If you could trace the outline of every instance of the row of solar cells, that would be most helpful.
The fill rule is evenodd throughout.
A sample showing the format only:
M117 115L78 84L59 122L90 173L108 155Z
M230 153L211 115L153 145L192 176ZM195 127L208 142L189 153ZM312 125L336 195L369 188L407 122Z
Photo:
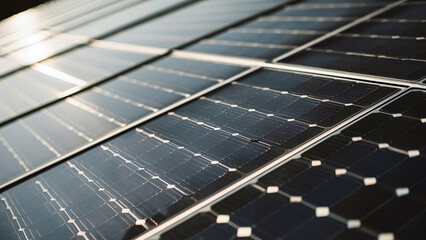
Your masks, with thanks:
M148 72L171 71L158 68L152 71L152 66L140 73L141 70L116 78L106 84L89 90L75 97L66 99L24 118L16 119L22 114L30 113L34 108L38 109L57 100L77 92L82 88L108 79L152 59L153 55L92 47L81 47L70 52L42 62L3 78L0 101L2 108L0 115L2 121L14 120L4 127L2 142L8 151L11 158L18 162L20 167L3 175L3 181L9 180L23 171L28 171L74 150L88 142L95 140L107 134L112 130L126 125L152 112L158 111L182 98L187 97L219 81L233 76L244 68L235 66L234 70L217 79L213 79L209 84L200 83L199 88L195 88L191 91L181 89L170 81L162 84L157 83L159 78L166 78L178 74L183 75L179 71L193 74L188 70L179 70L170 75L157 76L154 80L144 72ZM177 11L165 16L133 28L115 36L119 38L132 35L131 32L136 31L138 36L148 36L141 29L151 32L159 31L163 29L161 24L172 25L175 29L180 29L188 23L201 24L201 27L189 27L190 33L185 33L188 39L177 38L174 34L166 39L179 40L176 44L161 46L166 47L173 47L191 40L207 32L248 16L259 11L259 1L251 1L245 8L235 7L237 2L226 2L229 6L224 8L232 17L228 19L219 18L224 11L210 11L215 5L218 9L222 3L215 1L206 1ZM24 136L37 147L31 148L21 147L28 143L15 140L7 136L7 129L13 129L14 133L17 127L22 135L14 138L20 138ZM58 130L54 130L50 134L43 130L26 123L30 118L38 122L42 121L47 126L57 126ZM82 123L76 122L83 116L87 116L97 128L85 126L86 122ZM205 20L210 24L194 21L192 16L205 17L207 13L212 15ZM40 154L36 160L29 160L39 148L46 150L46 154ZM62 133L74 140L63 143L58 138ZM60 111L47 115L50 109L60 109ZM264 9L277 4L272 2L262 7ZM144 91L135 92L134 84ZM197 73L204 78L206 74L201 73L204 67ZM28 48L36 48L38 43ZM187 86L194 83L181 83ZM157 38L153 43L160 43ZM317 4L306 4L311 7ZM345 86L335 86L341 89ZM2 161L11 161L7 158ZM174 61L173 66L178 66ZM112 105L116 110L111 110ZM83 97L83 101L77 99ZM144 43L137 40L139 44Z
M334 68L343 65L341 70L377 75L392 74L394 78L411 78L407 76L402 76L406 69L410 69L409 74L413 75L415 80L423 78L424 43L423 22L421 18L421 10L426 5L416 2L398 7L391 12L387 12L377 18L350 29L334 38L319 44L323 46L309 48L309 59L300 58L296 55L293 63L328 68L329 64ZM211 39L205 40L188 48L189 51L209 52L242 56L265 58L271 60L296 47L302 45L360 17L384 6L376 3L362 4L311 4L301 3L284 9L267 16L263 16L256 20L237 28L233 28ZM237 16L231 21L222 22L221 14L209 10L213 5L218 3L208 1L175 12L171 14L137 26L106 39L120 42L169 48L173 48L189 42L215 29L219 29L227 24L252 14L258 3L243 10L229 7L230 15ZM63 36L59 36L58 44L54 43L41 42L12 54L12 57L26 61L32 56L37 57L28 63L43 59L59 51L76 45L63 40ZM81 27L87 32L93 32L90 23ZM41 55L34 54L35 49L46 48ZM212 15L204 23L200 22L208 13ZM196 26L188 27L191 22L196 22ZM359 65L353 64L356 59L360 61ZM333 58L332 54L344 54ZM5 66L5 73L11 69ZM77 34L87 36L86 32ZM101 19L94 23L106 21ZM361 64L366 62L370 59L369 64ZM266 38L265 42L257 42ZM322 61L329 58L331 61Z
M22 64L27 65L43 60L80 44L87 43L91 38L107 36L126 27L141 22L143 23L134 27L137 29L141 27L146 28L149 32L153 33L157 31L172 31L167 26L173 27L173 31L184 32L179 35L173 35L169 36L164 33L154 38L151 36L153 42L159 42L158 38L165 39L172 42L166 46L174 47L187 42L198 38L217 30L283 3L286 0L277 0L267 1L259 0L209 1L198 2L190 6L144 23L143 22L148 20L153 16L177 5L183 2L191 2L183 0L171 2L166 0L154 1L134 1L123 9L119 11L107 14L100 18L92 16L93 20L89 21L80 22L70 29L64 30L60 29L60 33L55 35L57 30L48 30L52 35L41 41L37 41L34 43L30 40L37 37L30 35L23 39L23 46L13 47L1 58L2 66L0 73L6 73L13 69L19 68ZM34 44L25 46L28 41ZM129 35L128 38L135 38L135 36ZM137 44L144 44L142 41Z
M78 236L93 238L114 238L131 237L150 228L264 164L300 145L322 132L398 91L394 88L340 79L262 69L217 91L132 130L30 179L1 194L0 238L71 238ZM111 78L109 81L0 128L1 153L8 167L1 175L6 181L42 164L47 163L132 122L246 70L242 66L188 60L171 57L161 59L118 77L113 76L142 64L155 56L93 47L83 47L5 77L5 94L15 100L2 99L3 109L11 109L1 114L3 119L19 115L45 103L64 96L82 86ZM183 46L203 36L277 5L282 1L243 1L203 1L143 23L105 40L170 48ZM145 1L108 15L66 32L92 37L106 36L124 25L148 19L153 13L139 14L147 11L147 4L160 4L154 9L163 10L162 1ZM309 1L296 5L303 10L315 7L319 9L329 6L332 10L344 14L337 16L319 16L334 27L313 30L327 32L349 22L352 13L353 20L386 5L382 3L330 4L317 3L333 1ZM73 38L57 35L7 55L0 61L13 57L29 65L77 44L61 40ZM300 21L303 27L310 19L300 15L271 17L273 25L278 18L288 22ZM266 17L262 17L251 24L262 31ZM50 48L41 55L34 55L33 51L45 45ZM295 45L302 45L315 38L307 38ZM290 34L300 34L300 29L292 28ZM40 80L28 82L28 78L33 76ZM33 88L46 89L36 93ZM104 26L112 26L104 31Z
M426 9L426 1L413 1L404 3L332 37L327 40L314 45L289 58L282 59L281 55L286 53L337 28L342 26L383 7L383 5L374 3L364 4L337 4L333 5L296 4L289 7L228 30L216 36L209 38L189 47L189 51L201 52L262 59L327 69L358 73L400 79L417 81L425 78L426 42L426 24L424 20L424 13Z
M6 125L0 128L0 138L2 149L1 163L5 166L1 171L1 180L4 182L74 150L132 122L157 111L206 88L219 83L246 69L238 66L194 61L169 57L144 66L128 74L119 77L105 84L97 86L37 112ZM26 90L28 94L41 98L51 97L51 92L35 91L33 86L23 83L17 87L4 89L4 96L10 98L11 109L28 108L35 102L17 101L20 95L16 94ZM104 61L94 61L110 71L115 67L121 67L115 58L113 64L108 64L108 58L104 55L98 58ZM66 65L61 66L57 63L56 68L65 68L71 72L73 67L68 60ZM46 86L40 84L38 88L47 90ZM77 71L81 74L89 75L90 72ZM50 80L47 78L39 78L43 81Z
M409 80L422 80L424 68L425 25L422 14L425 9L425 3L420 1L404 3L357 26L349 29L324 42L319 43L288 59L281 60L280 56L335 29L353 21L385 6L386 2L381 2L329 4L318 4L315 0L293 5L271 14L260 17L256 20L228 30L212 38L204 39L199 43L189 47L188 50L192 51L275 60L286 63L306 65L315 67ZM168 48L174 48L191 41L211 30L211 25L225 26L231 22L223 20L216 11L209 11L219 3L201 3L175 12L132 28L107 38L110 41ZM105 30L98 25L109 19L101 19L82 27L67 32L73 34L90 37L103 36ZM258 3L242 8L232 2L226 9L230 9L229 15L237 16L241 19L247 16L248 11L258 8ZM41 42L41 45L57 45L58 51L68 47L76 43L66 43L64 47L57 44L65 42L51 38L52 44ZM11 54L11 57L20 58L33 51L31 47ZM210 13L214 19L204 17ZM111 15L111 23L115 18L119 16ZM111 25L111 30L118 27ZM39 48L36 43L32 48ZM205 23L204 18L208 19Z
M40 108L58 99L77 92L83 87L105 80L154 57L151 55L92 47L83 47L66 54L44 61L6 77L0 83L2 87L0 101L2 108L0 112L0 119L6 121L30 112L36 107ZM78 126L54 114L50 118L64 129L71 130L78 140L69 142L69 146L59 146L55 148L47 139L56 142L55 138L41 134L27 126L23 127L20 121L14 121L4 128L19 126L27 129L23 134L33 136L28 139L35 138L44 145L42 149L49 149L48 154L40 156L41 160L32 161L36 163L25 163L27 157L34 154L19 153L21 147L10 146L7 137L2 139L15 159L19 161L22 168L27 171L75 149L80 146L86 141L93 141L115 128L123 126L151 112L156 111L176 101L179 97L174 96L164 104L156 103L153 99L145 100L128 98L128 92L117 93L117 89L110 91L116 82L126 81L141 85L140 75L129 79L122 76L106 85L112 85L109 90L105 91L98 86L88 92L96 92L96 96L103 95L104 103L99 100L94 102L96 106L77 101L73 98L67 99L51 107L74 105L72 109L77 108L82 111L88 112L100 118L111 123L106 124L117 126L103 128L97 133L92 134L85 131L86 127ZM259 1L254 1L243 9L235 7L237 3L231 2L231 6L225 8L232 16L232 20L225 21L218 17L221 12L208 11L213 5L222 6L217 2L206 1L183 9L123 32L111 38L111 40L124 39L135 39L133 43L153 45L162 43L155 37L150 44L139 39L130 37L135 36L149 37L144 31L152 33L165 30L161 24L170 25L175 29L180 29L189 22L202 25L201 29L197 27L187 28L194 33L184 33L186 37L193 36L187 39L177 38L175 34L165 39L178 40L177 44L156 45L164 47L175 47L180 44L193 39L207 32L252 14L258 9ZM327 7L325 12L330 12L330 6L334 14L353 13L356 18L383 5L360 4L361 12L350 4L336 12L334 7L341 5L307 4L299 4L299 7L287 8L279 12L291 18L296 16L300 17L300 11L305 14L306 9L325 10L320 7ZM98 109L99 105L104 105L111 101L115 102L120 101L127 106L134 104L133 108L144 108L141 113L132 115L131 121L124 116L107 110L103 112ZM192 92L181 91L174 89L171 83L159 86L154 83L148 84L145 79L142 81L145 88L153 88L160 91L167 92L161 94L187 96L204 88L199 88ZM205 10L213 16L206 19L209 24L202 24L190 16L205 16ZM16 175L18 171L17 169L4 176L5 181ZM333 25L323 30L331 30L339 26ZM80 118L75 112L71 111L74 117ZM301 16L302 22L307 19ZM265 21L259 20L260 25ZM167 31L169 35L174 31ZM146 93L141 91L139 95ZM228 77L235 75L231 73Z
M55 237L65 233L72 237L84 231L89 237L117 238L127 233L130 227L136 224L132 231L140 232L163 221L168 217L201 199L279 156L302 144L306 141L397 91L399 89L351 81L262 69L178 109L129 131L6 191L1 194L4 206L16 206L4 209L1 228L6 230L3 237L24 233L35 238ZM88 122L93 126L85 126L86 131L80 126L87 123L75 118L75 112L85 113L84 119L88 119L91 112L77 110L81 104L103 97L102 91L114 91L106 88L107 84L99 90L83 94L22 121L17 125L10 125L4 128L2 155L9 156L7 172L13 172L12 168L23 169L21 163L15 160L9 149L13 143L15 148L22 143L20 150L26 153L27 160L39 155L42 162L55 156L53 149L71 144L70 139L79 139L76 144L86 141L75 131L85 132L83 136L94 137L88 131L111 129L117 126L107 120L105 114L95 114ZM140 72L168 66L167 62L182 66L186 62L176 59L164 59L158 63L141 68ZM62 132L52 130L52 125L73 120L79 124L69 130L65 127ZM214 65L207 62L204 68L190 68L206 73ZM220 70L241 71L237 67L218 65ZM100 105L98 113L105 107L112 113L116 104ZM11 140L19 131L28 135ZM16 233L14 229L17 224L26 230ZM125 93L130 95L137 86L133 86ZM64 106L68 104L73 110L68 112ZM115 230L116 236L106 229ZM185 66L195 66L193 61ZM123 81L116 86L130 83ZM127 111L121 106L117 110ZM66 141L54 146L62 139ZM30 133L37 133L38 139ZM58 116L59 121L51 116Z
M412 91L386 106L379 111L371 114L345 129L338 135L333 136L302 154L302 158L291 160L270 173L260 178L256 184L244 188L212 206L210 212L200 213L161 236L165 239L230 239L248 237L252 239L373 239L381 238L392 239L421 239L425 236L426 174L426 111L421 106L425 103L426 95L425 91Z
M160 60L158 67L150 65L126 75L121 75L104 85L95 87L77 96L65 99L81 90L119 75L122 72L134 68L155 57L154 55L86 46L36 64L5 77L1 80L0 118L5 125L1 134L2 144L9 153L7 158L3 158L2 162L19 161L19 168L5 169L1 180L4 182L74 150L88 142L96 140L117 128L122 127L151 113L159 111L180 99L188 97L208 87L218 83L244 70L243 67L181 60ZM277 5L281 1L247 1L244 8L238 7L243 1L204 1L178 11L171 20L182 19L184 25L195 20L191 18L182 18L182 16L200 15L206 20L200 27L195 26L190 28L192 32L182 43ZM54 37L5 56L23 54L25 61L34 56L39 57L34 51L41 51L40 59L29 60L28 64L48 57L57 52L56 44L48 44ZM119 12L118 16L127 16L127 22L146 15L140 13L140 8L144 8L146 13L153 12L152 3L161 9L170 5L164 2L144 1L135 6ZM80 27L93 32L92 28L101 29L97 24L112 21L122 26L126 24L117 20L117 14L112 14ZM61 50L75 45L74 43L60 41L58 46ZM112 29L116 29L117 25L106 24ZM22 118L18 118L23 114L29 116ZM129 14L128 10L139 14ZM81 123L81 119L91 120ZM230 17L224 18L224 13ZM198 69L190 68L195 65ZM31 114L35 110L42 110ZM27 147L27 143L34 147Z

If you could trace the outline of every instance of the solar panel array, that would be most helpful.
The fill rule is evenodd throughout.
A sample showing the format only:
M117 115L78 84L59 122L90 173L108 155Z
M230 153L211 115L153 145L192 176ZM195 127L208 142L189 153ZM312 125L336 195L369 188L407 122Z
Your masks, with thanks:
M190 0L168 1L164 0L86 1L56 0L0 22L0 239L186 239L279 239L421 239L425 233L426 132L425 91L426 64L425 1L311 0L300 1L280 0Z

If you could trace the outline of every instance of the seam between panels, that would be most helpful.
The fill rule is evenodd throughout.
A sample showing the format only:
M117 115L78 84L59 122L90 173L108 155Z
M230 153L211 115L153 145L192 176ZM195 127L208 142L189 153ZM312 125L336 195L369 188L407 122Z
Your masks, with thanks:
M391 95L354 115L353 116L326 130L320 134L288 152L274 159L265 165L250 173L235 182L220 190L201 201L186 209L165 221L158 226L134 238L139 240L146 239L158 239L162 233L174 227L205 209L209 209L211 205L225 198L236 191L250 184L255 183L257 179L281 166L308 149L318 144L342 129L369 113L383 106L406 92L406 90L411 88L399 88L399 91Z
M244 66L254 66L287 71L305 74L317 75L335 78L344 78L345 80L362 81L374 83L379 85L390 86L409 87L426 89L426 85L418 83L414 83L404 80L390 78L356 73L311 67L301 65L297 65L281 63L272 63L264 61L265 60L244 58L229 56L205 53L201 53L182 50L173 50L171 56L193 60L198 60L211 61L228 64L236 64Z
M15 178L4 183L0 185L0 193L29 178L47 170L58 164L67 160L81 153L106 141L118 135L131 130L141 124L152 119L168 112L178 107L198 98L203 96L208 93L228 84L234 81L259 69L259 67L252 67L221 82L209 87L190 96L182 99L172 104L167 106L156 112L147 115L125 126L119 128L70 152L48 162Z
M401 0L387 5L375 11L353 21L345 25L319 37L288 52L280 56L273 59L272 62L276 62L284 59L310 47L316 44L332 37L348 29L366 21L399 5L407 1L405 0Z

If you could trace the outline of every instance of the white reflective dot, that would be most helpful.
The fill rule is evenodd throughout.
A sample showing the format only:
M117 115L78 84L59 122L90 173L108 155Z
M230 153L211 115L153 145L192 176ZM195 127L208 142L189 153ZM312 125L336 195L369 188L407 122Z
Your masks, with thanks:
M237 230L237 237L247 237L251 236L252 231L251 227L239 227Z
M393 233L380 233L378 236L378 240L394 240L394 236Z
M312 162L311 160L311 166L315 167L316 166L320 166L321 165L321 161L317 160L313 160Z
M316 216L319 217L325 217L329 215L329 208L327 207L317 207L316 210Z
M395 191L396 195L399 197L403 196L408 195L410 191L409 192L409 188L403 187L405 188L397 188Z
M267 189L267 193L270 193L268 194L273 193L277 193L279 190L278 186L268 186Z
M230 219L230 216L228 215L218 215L216 221L216 223L228 223Z
M290 196L290 202L301 202L302 200L302 196Z
M338 177L338 175L343 175L347 173L347 170L343 168L338 168L340 169L335 169L335 173Z
M361 221L356 219L351 219L353 220L348 220L347 224L347 228L349 229L358 228L361 226Z
M364 178L364 185L367 186L376 184L377 181L376 178L372 177L367 177L369 178Z

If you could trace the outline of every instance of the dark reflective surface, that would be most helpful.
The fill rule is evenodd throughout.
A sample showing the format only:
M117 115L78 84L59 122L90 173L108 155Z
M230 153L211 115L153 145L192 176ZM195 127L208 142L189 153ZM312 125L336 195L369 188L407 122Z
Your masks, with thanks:
M396 90L389 88L386 94L379 95L375 92L382 87L326 78L263 69L253 73L225 87L108 141L1 194L3 206L20 206L4 208L0 227L9 235L14 225L19 224L25 225L23 233L35 238L54 238L58 236L82 236L112 239L125 237L128 228L133 233L139 233L157 224L194 203L269 161L315 136L333 124L326 119L333 115L333 121L340 122L356 112L386 96ZM128 77L138 76L143 83L143 75L149 79L175 73L178 69L183 80L211 72L206 81L215 82L227 72L235 74L243 69L233 66L222 65L167 58L130 73ZM334 202L343 196L335 190L336 186L349 186L352 192L359 187L359 183L350 180L333 181L333 171L326 171L318 178L318 173L312 175L312 185L297 190L297 181L287 187L298 191L311 192L312 202L316 201L318 193L310 189L326 181L323 191L335 191L334 196L320 200L327 203ZM88 119L87 105L81 109L80 101L91 99L102 102L92 91L67 100L69 111L57 105L53 116L63 116L64 121ZM16 149L30 155L34 151L49 146L44 154L49 157L62 150L59 146L78 144L78 140L62 142L52 134L44 143L39 141L39 145L29 149ZM276 217L289 213L301 218L295 222L289 219L292 224L314 221L314 211L299 204L298 207L282 205ZM94 125L85 125L75 128L93 138L118 122L118 120L109 121L97 115L99 119L86 122ZM21 121L21 125L26 124L43 136L54 133L64 137L60 131L38 131L46 125L48 116L35 115L31 120ZM364 95L345 100L350 106L336 101L343 90L348 97L357 86L370 86L369 91L365 91ZM264 238L285 230L266 223L258 227ZM325 114L316 114L316 110L332 102ZM16 127L9 132L26 134L23 128ZM114 104L101 105L95 111L101 111L102 107L114 107ZM116 84L123 80L115 80L100 87ZM315 85L329 86L326 91L319 87L308 88ZM242 214L238 219L249 221L248 216ZM335 85L344 86L345 91L340 88L331 88ZM180 89L190 89L183 84ZM6 135L4 139L11 139L11 135ZM112 89L121 89L119 84ZM77 111L87 115L76 115ZM159 71L160 75L156 76L154 71ZM30 139L29 135L20 138ZM61 139L74 139L70 136ZM22 146L27 146L34 143L26 143ZM279 201L289 202L285 199Z
M415 81L423 79L425 75L426 67L424 60L426 60L425 42L424 37L426 36L424 18L418 12L425 8L426 4L422 3L413 3L409 2L396 7L390 11L383 13L368 21L351 28L332 38L315 45L310 48L283 61L288 63L366 74Z
M334 5L326 4L320 5L307 1L293 4L287 7L268 15L262 16L253 21L244 24L208 39L205 39L198 43L186 49L192 51L246 57L266 59L271 60L293 49L319 37L328 32L338 28L354 20L378 9L382 5L362 5L350 4Z
M149 114L154 113L178 101L237 74L246 69L238 66L171 58L159 60L101 85L95 87L0 128L0 140L5 153L2 157L2 161L10 163L0 170L1 183L7 181L52 160L57 158L101 137L113 130L120 128ZM77 52L73 55L64 55L61 61L51 60L54 67L59 69L64 66L64 70L89 79L105 74L110 74L111 70L121 68L130 64L145 55L121 53L127 58L117 58L116 51L101 51L104 55L96 56L94 51L90 53L90 57L96 57L107 63L96 68L83 63L79 66L81 70L87 69L87 72L74 70L68 59L81 54L89 54L85 51ZM6 103L15 104L11 107L17 108L21 106L19 101L13 102L7 99ZM17 86L15 91L21 91L28 89ZM36 92L28 90L28 95L34 96ZM13 84L19 84L15 78ZM11 91L6 97L10 95L15 96ZM21 107L28 109L28 104ZM46 82L49 78L42 78ZM80 64L77 57L76 62ZM4 89L6 94L8 89Z
M74 25L75 27L67 32L71 34L81 35L85 36L94 37L98 37L111 32L119 29L123 26L127 25L156 14L157 13L180 4L187 0L179 0L170 2L166 0L157 0L155 1L142 1L138 3L125 6L121 7L121 11L112 12L109 14L103 14L103 16L82 26Z
M0 100L2 107L0 111L0 121L13 117L46 103L57 99L67 93L85 85L101 80L153 57L150 55L113 50L91 47L83 47L64 55L41 62L41 65L37 65L32 68L27 68L4 78L0 82Z
M285 238L290 239L374 239L385 233L393 237L404 239L421 239L425 225L424 221L426 170L424 151L426 144L426 134L419 137L409 129L421 124L421 119L403 114L414 105L405 105L407 101L419 103L424 100L425 92L413 91L387 105L378 113L373 113L346 129L340 134L329 138L318 145L302 154L302 158L292 160L258 180L257 184L246 187L228 197L211 207L211 212L199 214L162 235L163 239L183 238L198 239L212 239L218 235L226 239L232 239L236 237L247 237L265 239ZM405 140L407 148L402 148L395 139L396 135ZM401 110L402 116L390 114L397 109ZM396 121L413 121L412 125ZM390 147L380 147L387 142ZM410 137L416 141L407 141ZM412 154L415 149L417 156Z
M204 1L190 6L172 13L168 15L140 25L108 38L108 40L135 44L169 48L173 48L202 36L216 29L219 29L233 23L278 5L287 1L283 0L264 1L258 0L253 1L243 0L236 0L232 1L221 0L217 1Z

